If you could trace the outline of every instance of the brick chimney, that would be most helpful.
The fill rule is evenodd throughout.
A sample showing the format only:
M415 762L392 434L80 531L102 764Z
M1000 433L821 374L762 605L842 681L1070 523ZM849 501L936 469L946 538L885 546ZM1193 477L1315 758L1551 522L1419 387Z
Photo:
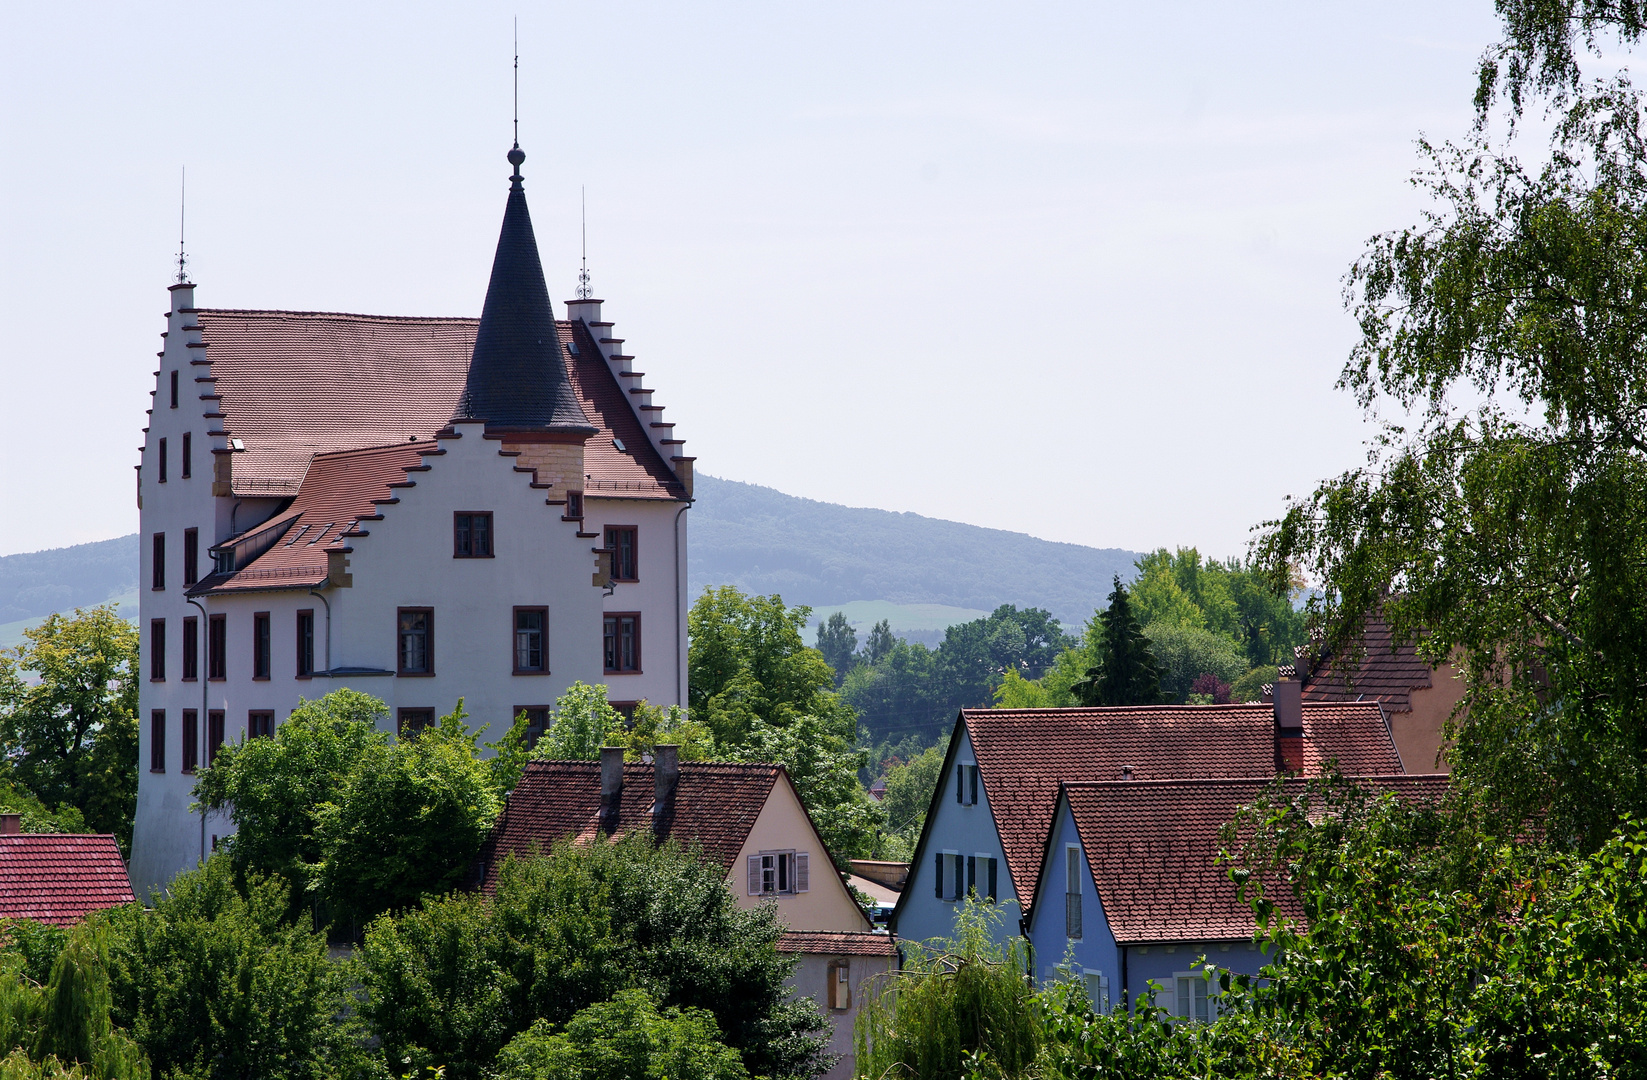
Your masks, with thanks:
M5 813L0 815L0 835L21 835L21 813Z
M610 833L617 829L623 786L624 749L620 747L602 747L600 759L601 794L599 817L603 831Z
M653 826L660 838L667 834L673 815L676 791L679 775L679 745L661 744L655 747L654 760L654 803L652 809Z

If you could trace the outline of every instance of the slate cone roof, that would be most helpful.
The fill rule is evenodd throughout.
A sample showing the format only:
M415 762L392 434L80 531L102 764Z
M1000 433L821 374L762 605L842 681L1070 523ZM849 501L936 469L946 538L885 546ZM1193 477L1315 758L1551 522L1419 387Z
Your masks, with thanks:
M63 927L74 925L92 912L133 902L135 898L117 842L111 834L0 834L0 919L28 919Z

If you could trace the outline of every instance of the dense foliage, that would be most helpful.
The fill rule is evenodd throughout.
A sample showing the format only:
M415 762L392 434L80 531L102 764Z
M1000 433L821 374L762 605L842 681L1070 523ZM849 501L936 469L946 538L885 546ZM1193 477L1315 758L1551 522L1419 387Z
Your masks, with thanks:
M1161 676L1151 645L1132 612L1126 589L1117 575L1109 601L1109 605L1100 618L1102 630L1096 662L1071 689L1080 704L1092 706L1119 706L1155 704L1161 701Z
M654 998L643 989L620 990L611 1000L587 1007L559 1029L541 1019L511 1041L498 1056L497 1080L746 1080L748 1074L737 1051L723 1044L714 1015L705 1009L668 1007L660 1010Z

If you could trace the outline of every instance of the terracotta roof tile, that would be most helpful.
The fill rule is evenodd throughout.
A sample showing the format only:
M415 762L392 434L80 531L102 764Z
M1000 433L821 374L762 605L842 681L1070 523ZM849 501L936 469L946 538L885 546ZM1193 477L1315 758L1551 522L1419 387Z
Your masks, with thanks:
M892 956L896 950L890 935L870 932L803 932L787 931L781 935L777 951L786 953L881 956Z
M1278 767L1273 707L1263 704L1024 710L962 710L1017 897L1031 898L1059 781L1120 781L1123 766L1131 766L1133 781L1172 778L1223 777L1272 778ZM1316 771L1326 760L1337 759L1344 771L1364 774L1401 772L1399 760L1375 703L1305 707L1301 757L1305 771Z
M1250 939L1257 928L1252 913L1215 859L1220 848L1218 832L1240 806L1253 800L1267 783L1256 779L1200 779L1069 784L1064 787L1111 932L1123 943ZM1408 798L1437 799L1446 791L1446 776L1357 777L1362 786L1386 789ZM1301 910L1288 890L1272 886L1266 891L1285 917L1300 918Z
M0 834L0 919L29 919L58 926L71 926L92 912L133 902L135 898L117 843L112 835L50 834Z
M494 828L483 857L486 863L483 888L489 892L495 887L497 873L508 854L524 857L547 851L562 839L588 840L600 835L600 763L595 761L530 761ZM667 836L686 845L700 844L705 858L729 871L783 770L779 765L682 762ZM627 762L624 767L624 782L615 834L651 829L654 798L653 765Z
M1305 702L1375 700L1381 702L1389 712L1408 712L1412 710L1411 691L1432 687L1432 669L1418 658L1413 644L1395 644L1389 625L1379 616L1370 616L1366 622L1361 641L1365 651L1359 669L1346 679L1346 673L1335 668L1330 654L1315 661L1300 691Z

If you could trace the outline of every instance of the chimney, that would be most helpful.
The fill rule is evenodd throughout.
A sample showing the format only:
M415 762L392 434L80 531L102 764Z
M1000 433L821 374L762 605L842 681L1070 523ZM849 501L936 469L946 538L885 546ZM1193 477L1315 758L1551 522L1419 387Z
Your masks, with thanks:
M1301 735L1303 730L1302 718L1301 683L1294 677L1285 677L1277 680L1273 688L1274 715L1276 727L1279 734L1290 736Z
M1134 767L1131 765L1123 765L1121 768L1122 779L1130 781L1133 777Z
M652 815L654 827L660 836L667 833L672 816L679 773L678 745L659 744L655 747L654 760L654 800Z
M624 747L602 747L600 759L601 793L599 816L602 828L609 833L615 830L617 826L623 786Z
M0 835L21 835L21 813L2 813L0 817Z

